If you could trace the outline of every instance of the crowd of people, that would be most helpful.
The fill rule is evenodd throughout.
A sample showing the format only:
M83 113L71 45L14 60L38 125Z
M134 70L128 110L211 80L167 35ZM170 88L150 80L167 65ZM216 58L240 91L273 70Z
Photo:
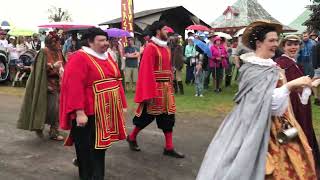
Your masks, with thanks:
M104 160L106 151L115 141L126 140L131 151L141 151L137 139L138 134L155 119L165 138L164 155L176 158L185 158L184 154L176 150L173 141L176 107L174 94L185 94L184 85L193 86L195 96L204 97L206 93L221 93L224 86L229 87L234 78L238 80L239 90L235 97L236 107L224 121L210 144L198 175L198 180L217 179L283 179L289 177L293 179L315 179L320 173L320 153L312 123L311 92L315 97L315 106L320 104L320 42L317 34L304 32L301 36L288 34L282 38L278 36L282 31L281 25L264 21L253 22L238 38L229 40L214 33L189 32L185 42L180 35L167 32L166 23L155 21L144 34L142 46L134 37L127 37L127 45L123 45L119 37L108 37L107 33L98 28L90 28L82 34L72 33L68 36L60 31L48 32L43 40L37 35L25 38L9 36L7 42L5 33L1 33L0 46L8 49L11 66L17 69L20 56L29 49L37 51L34 61L24 65L31 69L18 122L18 128L33 131L43 139L45 123L50 126L49 139L60 141L65 140L65 145L75 145L76 157L73 162L79 169L80 179L103 179L105 172ZM126 135L124 114L127 110L126 92L135 92L134 100L138 105L132 121L134 125L133 131ZM68 137L62 137L58 128L71 131ZM185 82L183 82L183 72L185 72ZM291 131L291 136L285 133Z

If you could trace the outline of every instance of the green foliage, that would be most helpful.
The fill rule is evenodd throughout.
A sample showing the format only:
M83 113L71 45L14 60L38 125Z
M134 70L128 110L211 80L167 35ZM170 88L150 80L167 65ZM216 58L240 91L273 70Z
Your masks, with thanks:
M319 5L320 0L311 0L313 3L313 5L308 6L308 9L313 12L312 13L309 18L309 19L303 24L307 26L309 31L320 31L320 3Z

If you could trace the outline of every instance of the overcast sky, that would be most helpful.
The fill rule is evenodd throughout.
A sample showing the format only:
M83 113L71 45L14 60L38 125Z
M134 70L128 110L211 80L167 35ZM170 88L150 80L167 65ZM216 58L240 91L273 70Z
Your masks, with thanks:
M48 14L47 10L52 6L62 7L69 10L75 22L90 24L98 24L114 18L120 17L120 4L121 0L1 0L0 21L7 20L17 27L34 28L41 24L48 22ZM227 6L231 5L237 0L134 0L134 4L135 12L150 9L166 7L178 5L182 5L197 16L209 24L216 19L225 10ZM310 4L310 0L258 0L259 3L273 16L281 22L285 24L288 24L304 11L306 5Z

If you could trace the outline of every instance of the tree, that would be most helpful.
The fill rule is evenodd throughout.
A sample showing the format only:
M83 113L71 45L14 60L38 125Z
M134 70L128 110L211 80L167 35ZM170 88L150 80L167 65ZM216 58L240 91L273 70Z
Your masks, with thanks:
M48 18L50 22L54 22L69 21L73 20L71 19L71 15L68 11L68 10L60 8L53 6L49 9L48 10L49 15Z
M316 31L316 32L320 31L320 0L312 0L310 1L314 3L306 8L313 12L312 13L309 18L309 19L303 24L307 26L309 31Z

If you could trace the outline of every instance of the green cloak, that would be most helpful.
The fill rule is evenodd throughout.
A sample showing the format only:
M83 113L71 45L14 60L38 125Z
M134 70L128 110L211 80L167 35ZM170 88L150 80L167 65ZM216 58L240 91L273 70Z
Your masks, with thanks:
M35 130L43 130L46 119L47 111L47 83L48 85L47 78L47 57L45 49L41 49L37 55L35 59L35 63L34 63L32 71L27 82L25 93L23 101L18 120L17 127L19 129L34 131Z

